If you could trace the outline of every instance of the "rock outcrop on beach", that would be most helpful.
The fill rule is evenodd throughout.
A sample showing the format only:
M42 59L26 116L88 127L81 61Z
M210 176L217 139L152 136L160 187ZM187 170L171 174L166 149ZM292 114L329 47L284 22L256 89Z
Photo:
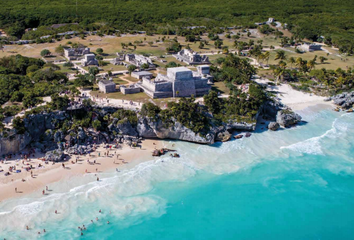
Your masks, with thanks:
M145 117L140 117L138 122L137 129L140 137L147 138L172 139L193 142L203 144L213 144L215 137L215 133L211 131L203 136L199 133L195 133L190 129L184 126L180 123L174 120L173 119L173 124L167 125L163 123L160 119L156 121Z
M280 128L280 124L276 122L270 122L268 125L268 129L274 131L278 130Z
M115 132L122 135L137 136L138 136L138 132L136 130L128 120L129 119L124 119L119 121L116 117L108 127L109 131L112 132L114 131Z
M56 162L60 162L64 160L65 156L64 152L61 150L57 149L55 150L46 152L45 156L45 160L48 161Z
M219 132L216 136L215 140L217 141L226 142L230 140L232 135L226 130L222 132Z
M0 154L8 154L15 153L21 151L27 147L31 142L32 138L31 135L27 132L23 134L17 134L16 131L12 130L7 135L1 134L0 139Z
M329 101L331 100L337 105L344 109L348 109L353 107L354 103L354 91L349 93L344 93L336 95L325 100Z
M285 107L281 102L277 101L268 101L264 103L260 110L260 114L262 115L263 119L274 121L276 120L277 113L281 110L285 108Z
M301 116L295 113L289 109L285 109L277 112L276 121L280 126L287 128L292 126L295 125L302 120Z

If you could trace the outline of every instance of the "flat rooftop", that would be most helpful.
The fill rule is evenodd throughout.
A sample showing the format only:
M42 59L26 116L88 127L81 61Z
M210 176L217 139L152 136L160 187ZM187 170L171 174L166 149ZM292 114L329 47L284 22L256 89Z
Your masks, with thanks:
M138 72L133 72L133 74L141 76L152 75L154 75L150 72L146 71L142 71Z
M193 71L185 67L176 67L174 68L168 68L167 71L172 73L181 72L188 72L186 71L191 72Z

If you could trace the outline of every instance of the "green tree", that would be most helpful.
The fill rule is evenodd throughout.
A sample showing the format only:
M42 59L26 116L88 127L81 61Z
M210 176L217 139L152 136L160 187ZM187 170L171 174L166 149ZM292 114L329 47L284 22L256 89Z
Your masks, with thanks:
M129 65L128 68L129 74L130 74L138 68L134 65Z
M96 131L100 129L102 124L101 123L99 120L95 120L92 122L92 126Z
M280 50L276 51L275 61L276 60L285 60L286 59L286 55L284 50Z
M102 55L103 53L103 49L101 48L97 48L96 51L97 54Z
M64 47L61 45L59 45L59 46L55 48L55 52L59 55L63 56L64 54Z
M51 54L51 52L47 49L43 49L40 53L41 56L44 57L52 55Z

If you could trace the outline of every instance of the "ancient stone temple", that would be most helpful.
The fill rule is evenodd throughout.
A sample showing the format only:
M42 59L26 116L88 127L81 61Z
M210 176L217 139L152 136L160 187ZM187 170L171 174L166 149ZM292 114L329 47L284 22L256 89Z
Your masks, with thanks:
M199 66L197 72L195 72L185 67L169 68L167 70L167 75L159 74L154 79L146 78L144 77L141 82L137 83L146 94L153 98L183 97L202 96L206 94L210 91L212 78L209 74L210 69L209 66Z
M84 66L90 66L94 65L97 66L99 65L94 54L87 54L83 57L85 58L81 60L81 65Z
M77 59L82 57L87 54L90 54L90 48L65 48L64 51L64 56L69 60L77 60Z
M196 65L205 64L209 64L209 58L205 55L201 55L196 52L186 49L184 49L182 50L176 54L173 55L176 59L182 62L184 62L190 65Z
M117 57L112 60L111 63L115 65L125 65L126 67L130 65L133 65L139 68L141 68L143 64L146 64L148 67L148 69L154 69L157 67L156 66L149 57L137 54L121 53L117 53Z
M104 93L108 93L115 92L116 90L116 83L112 82L114 81L108 80L101 80L100 82L99 80L98 87L99 85L99 90Z

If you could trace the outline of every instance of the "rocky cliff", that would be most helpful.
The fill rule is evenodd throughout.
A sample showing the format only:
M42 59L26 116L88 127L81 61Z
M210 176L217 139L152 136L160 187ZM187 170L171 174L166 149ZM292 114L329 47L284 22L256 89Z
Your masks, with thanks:
M354 103L354 90L353 92L347 93L347 92L340 94L334 96L327 99L325 100L329 101L332 100L335 104L343 108L344 109L348 109L353 107Z
M194 133L191 129L187 128L180 123L175 121L170 125L168 126L160 120L154 121L151 119L144 117L140 117L137 127L137 130L140 136L144 138L173 139L192 142L203 144L213 144L215 137L215 132L211 131L203 136L198 133Z
M168 124L164 123L160 118L154 119L138 115L138 122L133 124L129 122L127 118L118 120L116 117L108 122L111 124L105 126L99 133L90 128L86 129L78 128L75 130L69 130L65 133L60 129L64 120L68 120L71 125L72 121L70 112L58 111L48 113L44 112L36 115L31 115L24 119L24 123L27 130L25 134L17 134L13 130L10 137L1 137L0 142L0 154L5 154L18 152L30 145L35 148L46 151L58 148L62 150L64 146L61 142L66 141L71 146L78 146L88 142L92 142L95 140L107 142L114 139L128 139L126 136L131 140L142 138L171 139L186 141L202 144L212 144L216 141L225 141L229 140L233 131L251 131L255 130L256 122L252 123L229 121L217 126L211 126L210 129L203 133L196 133L183 125L174 119ZM265 103L259 111L257 115L261 114L263 118L271 120L284 127L289 127L301 121L301 117L289 109L285 106L278 102L269 101ZM102 108L96 109L95 115L102 119L108 114L114 113L117 109L108 109ZM78 147L72 151L79 151ZM272 127L273 131L278 128Z

